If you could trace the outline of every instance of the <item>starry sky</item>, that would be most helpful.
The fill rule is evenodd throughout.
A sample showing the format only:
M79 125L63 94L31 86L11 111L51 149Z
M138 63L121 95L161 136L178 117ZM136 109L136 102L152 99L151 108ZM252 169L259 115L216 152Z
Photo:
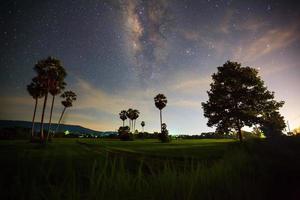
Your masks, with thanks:
M207 127L200 103L206 100L212 73L216 72L216 68L229 60L241 62L243 66L250 66L259 69L259 73L269 89L275 92L275 98L286 102L281 111L292 129L300 125L299 85L300 81L300 7L299 1L283 0L173 0L59 0L43 1L37 0L17 1L8 0L0 2L0 87L1 93L0 106L0 119L31 120L33 111L34 103L26 90L26 86L34 75L32 68L37 61L48 56L60 58L68 73L67 79L68 87L78 94L78 100L65 116L64 123L77 124L97 130L115 130L122 124L118 114L121 109L135 108L141 111L137 124L143 120L146 122L145 131L159 131L159 113L154 104L153 97L159 93L164 93L168 99L168 105L163 111L163 121L167 123L170 134L196 134L214 129ZM57 100L54 112L54 121L58 120L62 107ZM39 106L38 115L42 112Z

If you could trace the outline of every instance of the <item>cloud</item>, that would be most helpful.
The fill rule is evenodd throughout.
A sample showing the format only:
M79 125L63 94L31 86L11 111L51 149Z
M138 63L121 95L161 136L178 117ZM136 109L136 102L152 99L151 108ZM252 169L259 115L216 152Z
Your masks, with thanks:
M113 115L117 114L120 110L125 109L131 107L135 107L139 109L143 109L149 113L153 106L153 98L158 92L164 91L173 96L172 101L175 102L174 105L179 105L183 106L186 105L189 107L191 106L187 104L183 104L181 98L176 99L176 96L184 96L184 94L190 92L195 95L195 91L203 89L204 90L209 86L210 78L204 78L192 79L191 76L187 75L188 78L183 78L178 75L174 75L174 79L165 82L165 85L157 85L152 87L152 89L132 88L122 91L116 94L110 94L99 88L96 88L92 86L87 82L81 79L78 79L78 84L77 89L80 97L76 103L76 109L92 109L95 111ZM181 103L176 103L177 101Z
M260 71L260 73L264 76L272 76L277 73L277 74L283 71L285 71L289 69L297 68L300 66L297 64L292 64L287 61L283 60L276 61L276 62L273 60L270 61L268 59L266 62L262 62L259 66L263 66L262 67L258 67Z
M300 35L299 26L288 24L284 26L271 27L271 24L254 16L252 16L245 20L237 20L234 11L229 8L219 20L219 26L212 26L208 27L208 30L187 29L178 31L185 40L196 42L205 45L208 49L213 50L217 58L225 58L237 60L241 62L254 62L277 51L285 49L298 40ZM237 37L236 33L243 33Z
M27 96L2 96L0 99L0 104L3 105L8 105L13 106L22 104L20 105L31 105L29 106L33 105L33 101L34 101L29 95ZM8 109L10 108L4 107L2 107Z
M199 100L178 100L173 102L172 102L168 105L171 106L185 108L195 109L199 109L200 111L201 107L201 101Z
M32 116L34 104L34 100L31 97L27 96L2 96L0 99L1 110L0 111L0 119L16 119L15 117L19 117L18 119L24 119L24 116L21 114L23 113L27 113L27 115L30 111L30 116Z
M110 114L115 113L116 111L121 109L120 105L129 104L128 100L126 100L115 95L110 95L104 92L103 90L94 88L87 82L81 79L78 79L77 89L79 94L80 94L80 97L76 103L76 107L79 109L86 109L90 108L103 112Z
M211 81L210 77L196 77L194 78L182 80L176 80L176 84L173 85L169 88L172 90L177 91L181 93L196 93L194 92L200 89L207 89Z
M237 25L236 28L238 30L243 31L247 31L256 32L266 27L267 25L264 20L260 20L260 19L253 17L255 18L249 18L243 22Z
M238 48L235 49L233 56L233 58L243 62L255 61L278 50L282 50L287 47L294 42L299 39L299 31L297 27L293 26L294 27L287 27L284 29L275 28L270 30L265 31L261 36L253 40L249 40L245 42L241 42L241 43Z
M87 82L81 79L78 79L77 91L80 95L75 106L77 113L81 113L84 115L91 112L91 110L96 113L94 117L98 117L102 116L101 121L97 122L97 127L107 126L107 124L111 124L111 128L117 126L119 121L118 114L122 109L135 108L141 111L141 118L149 123L154 123L157 116L157 110L154 105L153 100L154 96L159 93L162 92L166 94L168 99L168 105L174 109L180 108L183 109L200 109L201 105L200 94L203 89L203 94L209 85L209 78L196 77L196 75L178 73L173 76L171 80L166 80L163 85L159 84L154 86L150 89L136 88L131 88L115 93L109 93L99 88L94 87ZM196 101L195 99L190 100L191 95L196 97ZM91 121L93 124L93 119L85 119L85 121ZM189 97L185 95L189 93Z
M164 109L166 117L166 122L169 123L168 119L181 119L176 114L178 110L187 112L193 110L198 112L201 108L201 92L205 93L205 89L209 84L206 78L202 78L195 73L182 71L172 75L169 80L165 79L163 83L154 83L150 89L145 89L138 86L122 90L118 92L110 92L90 84L88 81L77 78L77 84L72 88L78 95L77 100L72 107L67 110L63 119L62 123L79 125L96 130L116 130L121 124L118 114L122 109L134 108L140 110L141 113L138 121L143 120L147 122L147 130L152 131L158 129L158 111L154 104L153 97L159 93L164 93L168 99L168 106ZM25 94L22 96L5 96L0 99L2 107L0 111L1 119L5 119L26 120L30 121L33 113L34 101L29 95ZM54 107L53 122L57 122L63 108L58 97ZM36 120L40 120L43 98L39 102ZM48 104L45 117L45 122L49 121L50 100ZM176 123L172 121L171 123Z
M218 31L221 31L222 33L229 34L230 32L231 25L231 21L233 17L234 13L233 10L229 9L228 8L225 13L222 19L221 19L219 27L217 27Z

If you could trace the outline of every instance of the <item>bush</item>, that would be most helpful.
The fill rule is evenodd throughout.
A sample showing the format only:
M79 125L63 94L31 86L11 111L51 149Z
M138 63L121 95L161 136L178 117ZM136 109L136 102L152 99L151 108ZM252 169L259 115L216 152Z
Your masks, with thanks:
M120 127L118 130L118 132L120 140L125 141L129 141L133 140L133 136L131 132L130 133L130 128L127 126L123 126L125 127Z
M30 128L18 127L5 127L0 129L0 140L15 139L29 139L31 135L31 130Z
M167 126L164 122L162 125L162 132L158 134L158 139L162 142L166 143L171 141L171 139L168 134Z

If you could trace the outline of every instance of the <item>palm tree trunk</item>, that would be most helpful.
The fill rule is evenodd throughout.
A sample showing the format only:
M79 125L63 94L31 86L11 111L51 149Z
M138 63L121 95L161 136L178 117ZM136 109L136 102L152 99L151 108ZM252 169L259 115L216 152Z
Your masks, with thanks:
M51 127L51 123L53 110L53 107L55 99L55 95L52 96L52 101L51 106L50 115L48 127L47 137L46 142L48 141Z
M33 116L32 123L31 137L31 141L33 141L34 134L35 130L35 119L37 106L38 102L38 98L35 98L35 104Z
M124 119L123 121L123 128L124 126Z
M162 110L160 110L160 122L161 132L162 134Z
M136 120L134 120L134 133L136 129L135 130L136 124Z
M56 133L57 132L60 125L61 121L66 109L66 107L64 107L64 108L61 115L57 126L54 133Z
M44 129L43 131L44 127L44 116L46 108L47 101L48 95L48 91L47 91L44 98L44 102L43 107L41 120L40 131L40 139L42 143L44 140L44 131L43 133Z
M132 120L130 120L130 131L132 131Z

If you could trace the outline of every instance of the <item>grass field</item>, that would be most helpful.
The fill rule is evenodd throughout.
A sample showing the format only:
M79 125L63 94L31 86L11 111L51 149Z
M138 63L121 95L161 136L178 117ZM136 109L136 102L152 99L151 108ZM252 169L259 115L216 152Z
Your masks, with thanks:
M139 140L126 142L115 140L89 139L56 139L45 147L22 140L0 141L1 176L0 182L1 194L0 199L298 199L300 194L300 138L282 138L278 140L267 140L249 141L241 145L234 140L220 139L175 140L171 143L163 144L155 140Z

